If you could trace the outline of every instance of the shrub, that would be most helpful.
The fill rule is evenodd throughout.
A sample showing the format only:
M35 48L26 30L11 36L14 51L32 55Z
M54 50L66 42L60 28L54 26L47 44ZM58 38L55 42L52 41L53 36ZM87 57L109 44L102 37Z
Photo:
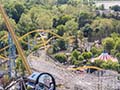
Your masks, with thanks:
M115 40L114 42L113 38L108 37L108 38L103 39L102 43L104 47L105 50L109 53L110 53L112 49L113 49L115 45Z
M116 51L120 52L120 40L117 40L117 41L114 48L115 48Z
M118 62L114 62L110 60L106 61L100 60L96 60L92 63L89 63L90 65L98 67L105 69L114 70L119 72L120 64Z
M83 61L84 59L85 58L81 55L79 55L78 59L79 61Z
M18 57L16 60L16 70L22 74L23 75L25 75L25 68L21 58Z
M98 51L96 47L92 47L90 51L94 54L92 55L96 55Z
M92 57L92 53L90 52L83 52L82 55L84 58L85 59L90 59Z
M55 55L55 59L56 59L61 63L65 63L67 61L67 57L64 53L60 53Z
M38 46L34 46L33 50L31 51L35 51L39 49L39 47Z
M59 50L59 49L55 44L52 46L53 48L52 52L53 50L53 54L58 52Z
M60 39L57 40L57 45L60 49L61 50L66 50L66 42L64 40Z
M72 57L70 63L74 65L74 64L76 60L73 56L73 59Z
M95 60L92 64L92 65L97 67L101 67L101 65L105 62L102 60Z
M110 59L109 61L102 63L101 67L105 69L116 70L114 71L119 71L120 66L119 63L115 62L112 62Z
M111 55L115 56L117 52L115 49L112 49L110 53L111 53Z
M80 61L75 60L74 63L74 65L78 67L79 65L80 67Z
M120 64L120 53L117 53L116 56Z
M77 61L80 54L80 52L76 50L74 50L71 55L72 60L74 57Z

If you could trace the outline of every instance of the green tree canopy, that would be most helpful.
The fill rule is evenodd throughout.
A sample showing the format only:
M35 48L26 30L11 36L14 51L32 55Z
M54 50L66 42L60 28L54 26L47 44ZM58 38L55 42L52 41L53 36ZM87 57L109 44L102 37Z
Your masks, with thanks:
M113 39L109 37L107 38L105 38L102 43L104 47L104 48L109 54L111 51L114 47L115 43Z
M115 11L120 11L120 6L118 5L114 5L116 6L112 6L111 9Z
M120 52L120 37L119 40L116 42L115 49L117 52Z
M71 34L75 34L77 32L78 28L78 23L73 20L68 20L70 21L66 22L65 27L66 31L70 32Z
M21 16L25 11L25 7L23 3L17 2L12 2L14 3L6 4L5 3L5 7L7 14L8 12L9 17L15 20L16 23L18 23Z

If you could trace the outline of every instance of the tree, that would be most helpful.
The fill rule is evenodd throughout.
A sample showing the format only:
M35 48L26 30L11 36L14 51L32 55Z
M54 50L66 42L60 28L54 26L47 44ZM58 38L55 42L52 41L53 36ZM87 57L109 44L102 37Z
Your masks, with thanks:
M92 47L90 51L91 51L91 52L95 57L98 53L98 49L96 47Z
M59 49L57 45L53 44L53 54L59 51Z
M91 52L87 52L87 56L88 54L87 59L93 58L92 57L93 54Z
M5 23L4 20L0 14L0 31L4 31L3 30L7 31L7 28ZM10 23L14 29L15 31L17 28L17 26L15 22L12 18L9 18L10 22Z
M66 22L65 26L66 32L70 32L71 34L75 35L78 29L78 22L77 24L74 20L70 20Z
M30 17L30 15L22 14L22 15L18 24L18 30L17 30L20 35L22 35L32 30L33 30L34 27L32 21Z
M105 50L109 53L111 52L111 51L114 47L115 43L113 39L109 37L107 38L105 38L102 42L103 45Z
M30 17L32 21L35 28L36 29L50 29L52 26L52 22L53 16L49 10L45 9L40 6L38 7L32 7L28 13L28 14ZM37 13L36 14L36 12L37 12Z
M92 29L90 25L88 24L86 24L83 28L84 36L90 38L93 30Z
M111 39L112 37L114 41L117 42L119 39L120 35L119 34L114 32L114 33L111 34Z
M69 1L67 0L57 0L57 3L60 4L65 4Z
M118 52L120 52L120 37L118 41L117 39L115 46L115 50Z
M92 14L88 12L80 12L79 16L78 14L78 19L79 29L83 27L87 24L90 24L91 22L92 17L93 18Z
M104 10L105 8L103 3L99 8L100 10Z
M118 5L114 5L116 6L112 6L111 9L115 11L120 11L120 6Z
M120 62L120 53L117 53L116 56L118 60L119 64Z
M66 44L64 40L60 39L57 40L57 45L60 49L61 50L66 50Z
M41 5L46 6L46 7L50 5L54 5L57 1L58 0L30 0L29 2L32 4L37 4Z
M1 16L0 14L0 31L5 30L6 30L5 24L2 17Z
M0 38L2 38L5 34L6 36L7 32L2 30L0 32Z
M78 31L77 34L78 38L82 43L82 41L84 37L83 32L82 31Z
M57 34L61 36L63 36L65 31L65 29L64 25L61 25L57 26Z
M99 19L96 19L92 22L91 27L93 29L92 36L91 34L92 41L96 40L100 40L100 41L104 38L110 36L110 34L114 32L114 28L115 29L113 20L109 19L97 18Z
M73 5L73 6L77 6L80 2L79 0L68 0L68 2L66 3Z
M37 22L38 28L45 29L51 29L52 27L52 15L49 14L51 13L43 13L39 14L39 15L37 19L38 23Z
M67 15L63 15L59 17L53 19L53 27L55 28L60 25L65 25L67 21L69 21L71 18L71 16ZM56 13L56 12L55 11L55 13Z
M84 58L85 59L90 59L92 57L92 53L90 52L83 52L82 55Z
M5 7L7 14L8 12L9 17L15 20L16 23L18 23L21 16L25 11L25 7L23 3L17 2L18 3L14 2L16 3L6 4L5 3Z
M29 10L30 11L25 14L22 14L22 15L18 24L19 32L21 32L21 34L26 34L24 33L28 32L32 30L39 29L51 29L52 27L52 16L50 12L50 11L45 9L40 6L38 7L33 7Z
M75 39L73 43L73 50L77 49L78 47L78 39L77 35L75 35Z

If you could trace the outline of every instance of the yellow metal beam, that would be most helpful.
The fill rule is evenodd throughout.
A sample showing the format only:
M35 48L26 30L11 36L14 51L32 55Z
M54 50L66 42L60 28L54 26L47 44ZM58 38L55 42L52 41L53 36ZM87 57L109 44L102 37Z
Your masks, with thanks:
M43 42L45 50L46 52L46 44L45 40L41 34L42 33L39 33Z
M34 30L27 33L22 36L21 39L22 39L30 34L34 33L35 32L43 32L50 33L55 36L61 39L65 39L64 38L60 36L55 33L48 30L37 29L39 30Z
M9 60L10 59L0 55L0 58L5 60Z
M8 36L8 34L5 34L4 36L0 38L0 42L2 40L5 40Z
M45 40L45 44L41 44L40 46L42 46L49 43L54 37L52 37L46 41ZM4 46L6 47L0 49L0 53L1 52L7 49L8 47L9 49L9 44L8 46ZM24 41L23 43L28 44L28 43ZM29 45L34 46L32 44ZM21 38L18 39L21 40Z
M83 66L83 67L71 68L68 69L71 70L75 70L73 71L77 70L90 69L102 70L104 70L98 67L92 66Z
M6 25L8 29L8 30L10 33L15 45L16 45L17 50L19 54L22 59L22 61L25 67L29 74L33 73L32 72L26 58L24 53L17 39L17 37L15 33L13 28L11 26L8 18L1 4L0 5L0 10L3 17Z

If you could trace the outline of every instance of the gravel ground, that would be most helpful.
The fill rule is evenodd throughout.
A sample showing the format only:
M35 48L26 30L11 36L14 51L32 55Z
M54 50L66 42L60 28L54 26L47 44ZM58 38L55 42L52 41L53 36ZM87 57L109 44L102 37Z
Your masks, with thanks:
M56 80L56 82L59 87L57 87L57 90L120 90L120 89L118 89L120 86L119 82L116 77L112 76L108 78L104 77L99 77L99 79L96 75L92 74L83 73L81 74L77 74L67 69L66 67L59 63L53 61L50 57L46 56L44 50L40 50L39 52L38 50L38 55L39 53L40 57L33 56L32 54L27 57L29 58L27 58L31 67L39 71L51 73L55 78Z

